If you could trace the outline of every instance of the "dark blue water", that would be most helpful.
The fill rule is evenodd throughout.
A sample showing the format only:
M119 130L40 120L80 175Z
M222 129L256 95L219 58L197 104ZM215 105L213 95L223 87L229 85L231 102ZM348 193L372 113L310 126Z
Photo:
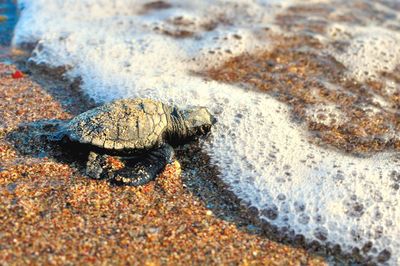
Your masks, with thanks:
M9 46L11 43L13 32L14 27L17 21L17 12L16 1L10 0L0 0L0 16L5 16L7 19L3 21L0 21L0 45L3 46Z

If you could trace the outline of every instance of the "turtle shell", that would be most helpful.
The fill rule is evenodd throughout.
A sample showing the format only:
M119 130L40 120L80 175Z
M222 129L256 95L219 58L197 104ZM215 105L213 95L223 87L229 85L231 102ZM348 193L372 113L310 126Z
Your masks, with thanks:
M159 146L163 141L163 134L168 126L167 111L168 107L162 103L148 99L124 99L112 102L90 110L79 115L74 118L66 124L66 132L68 137L73 141L93 145L103 149L118 150L135 150L150 149Z

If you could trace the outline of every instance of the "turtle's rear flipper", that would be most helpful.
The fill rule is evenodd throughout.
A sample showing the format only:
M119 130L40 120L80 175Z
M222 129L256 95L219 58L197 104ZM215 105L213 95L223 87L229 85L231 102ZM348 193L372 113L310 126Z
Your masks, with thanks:
M113 183L124 185L138 186L143 185L155 179L163 170L167 164L172 163L174 155L173 149L170 145L166 144L159 148L149 152L141 157L134 160L128 160L124 161L125 167L119 170L109 172L109 177Z

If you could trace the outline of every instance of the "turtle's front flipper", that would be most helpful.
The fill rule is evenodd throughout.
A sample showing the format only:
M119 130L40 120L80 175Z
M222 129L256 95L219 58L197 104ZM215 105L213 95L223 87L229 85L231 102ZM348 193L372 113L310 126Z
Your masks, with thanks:
M125 168L125 164L132 164L132 162L136 160L135 157L130 158L126 158L104 154L100 154L93 151L90 151L87 162L86 167L86 175L92 178L97 179L113 179L115 175L115 172Z
M108 174L116 184L137 186L143 185L155 179L163 170L167 164L172 163L174 155L173 149L169 144L165 144L159 148L154 150L143 156L134 160L128 161L130 160L125 161L125 167L119 170L113 171Z
M93 151L89 153L88 160L86 166L86 174L90 177L96 179L102 179L102 178L106 177L106 171L107 173L106 165L107 155L101 155Z

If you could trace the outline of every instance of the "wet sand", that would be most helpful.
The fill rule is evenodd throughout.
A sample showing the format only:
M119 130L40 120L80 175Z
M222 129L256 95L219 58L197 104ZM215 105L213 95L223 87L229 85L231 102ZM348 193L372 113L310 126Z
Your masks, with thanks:
M187 145L177 150L177 162L169 166L156 181L142 187L115 187L104 181L91 180L84 175L84 155L69 154L67 149L48 142L40 135L47 130L35 121L47 121L53 119L67 119L92 106L79 92L75 85L68 85L64 82L26 68L23 78L15 79L11 76L17 70L16 66L0 63L0 109L1 115L0 130L0 215L2 222L0 226L1 241L0 246L0 261L5 265L38 264L127 264L215 264L252 265L256 264L277 265L325 265L325 260L301 249L271 241L260 226L251 222L241 203L229 193L216 176L216 170L207 163L208 159L195 144Z

